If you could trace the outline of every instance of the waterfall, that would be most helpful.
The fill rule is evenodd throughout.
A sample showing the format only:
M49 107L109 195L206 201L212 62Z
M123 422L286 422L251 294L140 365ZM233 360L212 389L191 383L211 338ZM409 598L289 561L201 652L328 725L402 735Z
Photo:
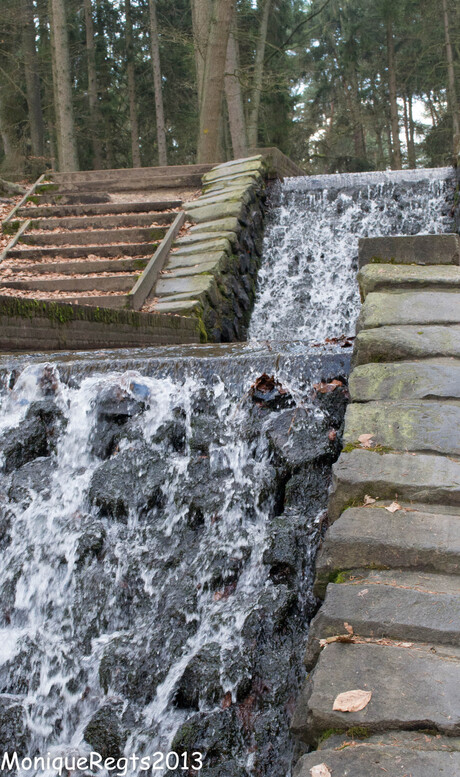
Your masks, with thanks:
M274 190L250 343L224 346L193 346L86 354L2 358L0 365L0 737L5 752L19 754L19 774L57 774L61 758L99 756L150 758L158 751L156 775L202 774L208 777L288 777L293 756L288 723L303 676L302 659L309 622L317 605L312 593L313 559L323 531L331 465L339 454L351 349L324 339L352 333L358 307L355 273L358 235L447 230L449 170L412 178L387 175L385 182L364 175L288 180ZM191 770L195 752L204 754L202 770ZM127 767L130 774L145 774L139 762ZM27 757L49 759L44 765L27 763Z

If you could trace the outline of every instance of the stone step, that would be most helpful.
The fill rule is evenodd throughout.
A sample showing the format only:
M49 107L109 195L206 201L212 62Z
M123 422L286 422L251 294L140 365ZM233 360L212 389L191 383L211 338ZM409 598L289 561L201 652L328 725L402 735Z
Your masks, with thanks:
M188 294L191 296L199 296L209 288L214 279L209 275L198 275L190 277L169 278L163 275L157 283L155 290L155 295L159 297L168 296L178 294Z
M357 332L378 327L391 326L419 325L421 326L437 324L447 325L460 323L460 307L459 298L457 292L415 291L413 292L385 293L372 292L368 295L362 307L356 328Z
M349 381L349 390L353 402L366 402L374 400L393 399L436 399L451 398L460 399L460 363L452 359L441 359L425 360L427 361L359 365L352 371Z
M226 251L214 252L206 252L200 253L185 254L173 252L169 255L167 262L166 269L171 270L178 268L194 267L201 263L212 263L215 267L221 261L228 259L228 255Z
M460 507L460 459L427 454L379 453L361 449L355 449L348 453L342 453L338 461L333 465L332 491L327 512L331 521L335 520L347 506L363 504L365 494L375 498L432 504L444 505L456 507Z
M349 405L346 412L343 442L346 450L348 446L359 445L359 436L372 433L371 446L381 446L396 451L421 451L460 456L460 436L458 432L460 425L460 402L454 400L450 402L443 402L435 400L405 400L397 401L376 401L365 403L356 403Z
M460 358L460 326L456 325L448 326L441 326L406 325L402 326L388 326L360 331L355 340L353 356L353 365L365 364L372 362L390 362L417 359L429 359L439 357L449 357Z
M102 292L113 291L129 291L134 285L139 275L137 274L113 275L104 275L99 277L75 275L71 276L58 276L51 278L46 278L32 277L15 281L8 280L6 281L0 280L1 287L25 290L62 291L76 292L97 290Z
M57 205L94 204L110 202L110 195L104 190L89 192L85 187L80 191L70 191L61 192L50 188L50 191L32 195L30 202L39 205Z
M163 297L154 305L154 312L163 313L179 314L186 315L192 313L198 304L199 306L199 301L195 299L174 300L170 301L168 297Z
M149 227L163 224L168 225L174 220L176 214L172 212L159 213L155 212L151 213L137 213L136 212L126 215L118 215L114 214L90 216L55 218L42 218L32 222L31 228L43 230L68 229L74 230L91 228L110 229L125 227Z
M291 724L293 733L308 744L316 743L322 733L332 729L344 731L359 727L369 733L403 730L428 729L451 736L460 736L460 650L452 647L429 647L415 643L410 647L373 644L348 644L332 643L324 648L314 671L303 688ZM364 709L357 712L341 712L333 710L334 701L339 694L356 689L372 692L372 697Z
M164 188L169 189L201 189L201 174L189 173L171 174L167 177L150 175L126 177L120 176L109 178L100 177L92 179L73 180L67 184L63 181L59 182L59 193L66 194L70 192L73 196L81 192L88 192L92 193L109 192L117 193L128 192L152 191Z
M316 561L315 595L323 597L328 583L341 579L346 579L345 571L369 569L409 569L422 572L451 575L460 575L460 509L453 514L436 506L419 509L417 505L410 506L403 503L401 510L391 513L382 506L352 507L346 509L337 521L329 528Z
M352 626L355 635L362 637L460 646L460 577L437 574L429 574L412 571L394 570L388 571L370 571L361 575L353 575L352 579L340 584L330 583L327 588L325 600L309 627L305 664L308 672L314 667L321 651L320 640L347 633L344 622Z
M106 260L102 259L88 260L82 259L77 261L63 262L43 262L41 263L30 261L22 263L10 268L13 274L18 273L26 273L31 276L35 275L39 276L43 274L57 273L63 275L102 273L132 273L139 274L144 270L148 262L148 257L144 258L126 259L110 259ZM0 280L2 274L0 265ZM9 275L8 280L13 280Z
M161 177L168 179L172 175L188 174L192 172L196 174L204 175L212 169L213 165L208 163L203 164L187 165L172 165L155 167L127 168L118 168L99 170L88 170L68 172L57 172L52 174L52 182L62 185L67 185L73 182L82 182L95 180L120 179L125 180L143 178Z
M45 247L37 247L25 249L13 248L8 253L8 259L27 260L37 260L55 257L61 259L69 258L73 259L87 257L91 255L97 256L102 258L132 256L152 256L156 251L158 243L142 243L128 244L114 243L106 245L88 245Z
M460 777L460 753L458 749L458 741L452 737L436 737L437 747L431 746L432 737L422 734L415 734L419 741L417 748L413 746L398 732L389 739L388 735L377 735L366 740L351 742L349 737L335 749L326 747L303 756L294 767L293 777L310 777L320 773L313 771L314 767L325 763L332 777Z
M117 229L107 230L88 230L56 233L52 232L38 233L32 230L25 233L20 239L20 245L25 244L33 246L81 245L106 245L112 242L123 243L149 243L163 240L167 227L150 227L148 228Z
M359 268L369 263L413 264L420 265L436 265L441 264L448 265L460 265L460 244L458 234L447 234L423 235L363 238L359 239Z
M424 289L431 290L445 290L458 291L460 287L460 270L459 266L443 265L424 266L406 265L376 264L366 264L358 273L358 281L363 299L371 292L387 292Z
M100 294L94 295L74 294L53 296L51 295L45 298L40 298L40 301L66 303L96 307L103 309L123 309L128 307L128 296L125 294ZM33 293L30 298L33 298Z
M137 213L161 213L171 209L176 209L181 207L182 203L180 199L168 200L135 201L100 203L96 204L81 204L50 206L24 207L18 210L18 215L22 218L56 218L73 216L77 217L110 214Z

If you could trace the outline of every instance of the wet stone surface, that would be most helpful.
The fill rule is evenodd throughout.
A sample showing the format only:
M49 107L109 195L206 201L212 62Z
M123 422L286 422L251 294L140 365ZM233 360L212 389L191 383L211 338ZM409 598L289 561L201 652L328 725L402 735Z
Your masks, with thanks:
M191 371L178 377L145 377L136 372L97 374L61 383L57 368L48 368L54 380L43 381L44 366L30 366L2 384L0 424L2 459L0 513L0 627L4 644L0 654L0 732L8 747L26 752L84 752L93 749L108 758L135 752L140 756L157 751L203 752L206 777L278 777L289 769L293 753L288 724L304 676L303 659L306 626L317 606L312 591L312 564L320 535L332 465L338 454L348 393L345 384L326 394L312 388L335 378L343 382L344 357L328 357L326 374L318 357L308 379L278 375L242 374L238 390L220 378L218 359L211 378L198 380Z

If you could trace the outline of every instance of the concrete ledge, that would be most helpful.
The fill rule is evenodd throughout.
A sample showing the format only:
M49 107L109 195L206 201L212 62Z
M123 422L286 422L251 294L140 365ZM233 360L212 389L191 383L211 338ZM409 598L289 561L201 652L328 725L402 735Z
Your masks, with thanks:
M460 243L459 236L455 234L437 234L432 235L397 236L372 238L360 238L359 243L359 268L369 263L382 263L428 265L460 265Z

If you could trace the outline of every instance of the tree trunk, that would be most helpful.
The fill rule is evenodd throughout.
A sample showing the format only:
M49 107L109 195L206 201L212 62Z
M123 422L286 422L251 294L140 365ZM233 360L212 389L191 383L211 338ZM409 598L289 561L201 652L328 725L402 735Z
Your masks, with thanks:
M136 101L134 55L133 32L132 28L131 9L130 0L125 0L125 11L126 25L125 32L127 65L128 93L130 124L132 157L132 166L135 168L141 167L141 163L139 143L139 132Z
M75 137L74 118L72 100L70 60L64 0L49 0L49 7L53 70L54 99L57 129L57 138L59 167L60 171L66 172L78 170L78 161Z
M225 86L225 91L227 104L232 147L233 151L233 158L242 158L247 156L248 149L245 118L241 85L239 78L239 58L238 41L236 35L236 25L234 20L230 32L228 42L226 63Z
M409 166L412 170L416 168L416 162L415 139L415 129L413 117L412 102L412 96L409 96L408 99L409 123Z
M207 47L209 34L211 15L211 4L212 0L191 0L193 30L195 59L196 65L198 98L199 109L201 109L202 96Z
M100 118L99 114L97 76L93 18L92 13L92 4L91 0L84 0L84 6L86 33L86 41L88 80L89 114L91 134L91 140L93 151L93 165L94 169L101 169L103 165L102 158L102 146L99 134Z
M167 158L166 135L162 89L162 82L158 30L156 8L156 0L149 0L150 14L150 37L153 73L154 85L158 152L159 166L167 166Z
M254 67L254 77L253 86L251 94L251 103L249 112L248 131L248 143L250 149L258 147L258 125L264 67L264 60L271 0L265 0L263 8L256 51Z
M213 163L219 161L219 128L221 120L224 89L226 58L230 28L235 6L236 0L214 0L213 12L210 24L208 41L206 51L206 60L202 91L202 96L200 110L200 123L197 158L199 163Z
M447 64L448 74L448 94L452 118L454 141L460 135L460 116L455 83L455 76L454 61L450 35L450 29L447 2L447 0L442 0L444 27Z
M32 0L22 0L21 4L22 14L22 35L23 43L26 87L32 151L33 155L37 157L43 157L45 153L45 142L44 137L45 133L41 101L40 84L38 69L38 61L35 42L35 33L34 10Z
M392 169L402 169L401 153L399 133L399 124L397 98L397 88L396 83L395 60L394 41L393 32L393 25L390 17L387 21L387 45L388 67L388 78L390 105L392 143Z

